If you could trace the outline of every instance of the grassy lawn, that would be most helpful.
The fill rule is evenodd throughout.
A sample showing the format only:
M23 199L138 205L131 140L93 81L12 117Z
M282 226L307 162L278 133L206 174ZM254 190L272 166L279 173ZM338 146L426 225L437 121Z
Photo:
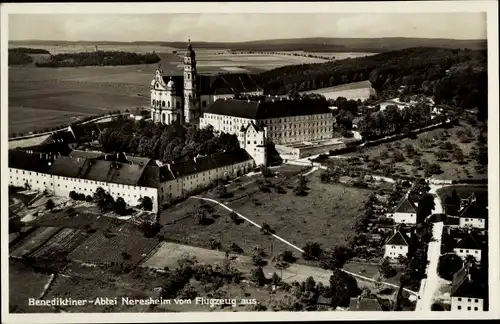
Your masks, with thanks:
M476 169L478 164L471 154L478 146L476 139L479 134L480 130L476 128L466 125L459 125L449 129L436 129L418 134L416 139L412 139L408 138L393 142L365 148L358 152L347 154L344 156L359 157L365 156L365 160L360 160L360 166L366 166L374 160L378 160L382 166L390 164L394 166L395 174L424 177L424 166L425 162L432 164L437 163L440 167L443 173L434 175L435 178L446 180L469 179L483 179L487 178L487 173ZM460 165L454 156L455 151L461 151L465 161ZM404 160L398 162L393 159L394 155L398 152L403 154ZM407 148L413 148L416 154L410 154ZM443 157L439 158L436 154L446 154L447 157ZM470 132L469 136L463 135L464 132ZM419 159L422 163L414 162Z
M376 279L378 272L379 267L378 264L365 263L355 262L349 262L344 265L344 269L350 272L365 276L369 278ZM389 278L382 278L382 281L394 284L399 286L399 280L405 270L404 266L396 265L392 265L397 272L396 276Z
M259 224L268 223L278 235L301 248L308 242L319 242L323 248L330 248L344 243L355 234L352 228L356 216L361 212L361 203L371 191L332 184L324 184L320 182L318 171L307 176L309 191L308 196L300 197L292 192L296 184L297 176L284 180L274 178L269 182L284 181L282 185L286 193L278 193L272 187L269 193L254 191L246 187L242 192L251 192L248 196L241 194L241 198L231 200L217 199L224 202L231 208ZM209 225L196 225L193 218L202 203L193 199L188 200L166 210L162 214L160 221L164 224L163 233L165 239L191 245L210 248L210 240L220 241L223 247L228 247L235 243L248 253L256 246L262 246L268 254L276 254L282 251L294 249L276 239L270 240L268 236L263 235L257 227L245 222L237 225L228 217L229 213L224 209L218 206L214 206L213 216L213 223ZM293 251L296 256L300 256L297 251Z

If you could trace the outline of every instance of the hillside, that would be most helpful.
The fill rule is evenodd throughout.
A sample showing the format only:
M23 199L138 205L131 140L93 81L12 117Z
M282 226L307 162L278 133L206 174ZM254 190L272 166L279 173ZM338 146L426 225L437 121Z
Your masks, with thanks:
M470 109L476 107L480 110L480 118L487 118L487 54L485 50L455 50L439 48L428 48L420 47L382 53L377 55L316 64L306 64L283 67L264 72L259 75L258 81L269 94L283 94L301 91L307 91L354 82L369 80L380 98L392 98L399 95L398 90L402 90L402 94L423 94L435 97L436 103L452 105Z
M269 40L261 40L241 42L192 42L193 47L199 49L227 49L243 51L295 51L318 52L384 52L397 50L414 47L436 47L452 49L457 48L480 49L486 49L487 45L487 40L465 40L443 39L419 38L323 38L318 38L279 39ZM188 43L175 41L167 42L162 41L154 42L141 41L131 42L93 41L76 41L72 42L43 40L25 40L23 41L12 41L9 43L15 45L32 44L40 44L53 46L62 45L80 44L117 45L155 45L172 47L177 48L185 48Z
M42 49L30 48L26 48L21 47L17 48L10 48L8 51L8 65L22 65L29 64L33 62L33 57L29 55L32 54L51 54L47 51Z

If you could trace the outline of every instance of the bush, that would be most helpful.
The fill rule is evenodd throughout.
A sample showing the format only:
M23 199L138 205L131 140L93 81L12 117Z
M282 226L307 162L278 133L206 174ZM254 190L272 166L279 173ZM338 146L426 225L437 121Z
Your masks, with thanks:
M230 246L231 251L235 253L240 254L244 253L244 251L241 247L234 243L232 243L231 248Z
M452 280L455 273L462 268L463 264L462 259L458 255L454 254L448 254L442 255L439 259L438 268L438 272L439 276L446 280Z
M55 207L55 204L52 199L51 199L47 200L47 201L45 205L46 209L51 210Z
M309 260L318 260L320 257L323 251L319 243L315 242L308 242L303 248L304 252L303 255L304 259Z
M261 174L265 177L267 178L275 176L274 175L274 174L268 167L264 166L262 166L261 169Z
M293 252L288 250L287 250L283 252L279 255L279 258L285 262L290 263L294 263L297 259L293 254Z
M262 267L258 266L253 269L252 268L250 280L254 282L261 286L267 283L267 280L263 271Z

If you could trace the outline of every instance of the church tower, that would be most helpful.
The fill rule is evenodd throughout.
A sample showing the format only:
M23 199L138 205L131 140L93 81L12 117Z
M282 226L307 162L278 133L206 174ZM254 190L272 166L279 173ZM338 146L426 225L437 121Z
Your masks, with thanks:
M201 113L200 110L199 98L197 84L197 77L195 52L193 50L189 39L187 49L184 58L184 118L184 122L198 124Z

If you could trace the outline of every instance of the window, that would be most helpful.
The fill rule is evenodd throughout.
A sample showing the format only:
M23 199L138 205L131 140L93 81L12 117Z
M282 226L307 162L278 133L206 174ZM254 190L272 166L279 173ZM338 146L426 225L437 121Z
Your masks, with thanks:
M461 248L460 252L463 253L463 250Z
M462 301L462 298L458 298L458 301Z
M478 254L479 251L478 252L476 249L475 254Z
M467 310L470 311L471 309L470 305L469 307L468 305Z
M471 299L469 297L468 302L471 302Z
M477 299L475 299L475 303L478 303L480 301Z
M460 310L461 310L461 306L457 306L457 309Z
M478 311L478 307L474 307L474 310L477 311Z

